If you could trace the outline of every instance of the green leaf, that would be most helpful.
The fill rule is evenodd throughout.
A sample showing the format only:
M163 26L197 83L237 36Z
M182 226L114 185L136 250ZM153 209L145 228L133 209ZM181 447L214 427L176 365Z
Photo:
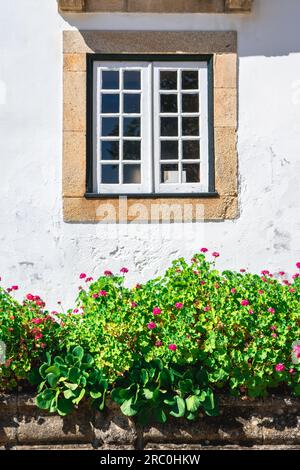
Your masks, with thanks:
M196 395L190 395L186 400L186 406L188 411L194 413L197 411L201 403L199 399Z
M165 423L167 421L167 417L163 409L161 408L155 408L154 411L154 418L160 423Z
M48 363L45 363L40 366L39 371L40 376L44 379L46 379L46 374L47 376L46 370L47 370L49 366Z
M46 370L47 375L51 373L58 377L59 377L60 373L60 369L57 366L53 365L49 367Z
M66 399L67 398L59 398L57 402L57 409L58 413L62 416L64 416L68 414L72 411L74 407L71 401Z
M101 397L102 395L103 394L99 391L97 392L90 391L90 393L89 391L90 395L93 399L97 399Z
M150 390L149 388L145 388L143 389L143 393L144 397L148 400L151 400L152 399L154 395L153 390Z
M173 416L179 418L183 417L185 413L185 403L184 399L176 395L175 400L176 405L175 405L173 410L169 414Z
M74 398L75 395L72 390L68 389L69 390L65 390L63 393L65 398L69 400L70 399Z
M48 373L46 377L46 379L48 382L51 388L53 388L57 385L58 379L58 377L53 373Z
M28 375L28 379L30 383L30 384L35 385L39 384L41 381L41 376L39 372L39 369L35 368L31 370Z
M141 369L140 373L141 381L143 385L147 385L146 384L148 381L149 377L147 371L145 369Z
M68 383L70 382L64 382L64 385L69 389L74 391L75 390L78 388L78 384Z
M137 414L137 411L135 407L133 407L132 402L132 398L129 399L124 401L124 402L121 406L121 410L124 415L129 416L133 416Z
M84 351L82 347L80 346L76 346L78 347L75 347L72 351L73 356L76 356L77 359L81 361L84 355Z
M48 389L44 390L44 391L37 395L36 399L36 403L39 408L44 409L49 409L51 405L52 400L55 398L55 393L52 391Z
M68 379L72 382L74 383L78 383L80 378L81 372L79 368L73 367L69 370L68 377Z
M83 388L80 392L77 398L76 398L71 401L75 404L79 404L79 403L83 398L85 394L86 390Z

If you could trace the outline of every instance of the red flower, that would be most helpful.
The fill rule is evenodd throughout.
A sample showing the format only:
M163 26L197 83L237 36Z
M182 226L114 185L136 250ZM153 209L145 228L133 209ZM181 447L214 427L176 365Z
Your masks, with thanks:
M131 307L133 308L137 307L137 303L135 302L131 302Z
M264 276L269 274L269 271L267 270L263 270L262 269L261 274Z
M271 307L269 309L268 307L268 312L274 314L275 314L275 309Z
M18 290L19 288L19 286L18 285L15 285L11 286L11 289L14 290Z
M156 324L152 321L146 326L149 327L147 328L151 330L156 328Z
M156 341L155 344L155 346L159 347L162 346L162 341Z
M135 287L137 289L143 288L142 287L142 285L138 283L137 283Z
M109 270L105 270L104 273L105 276L111 276L114 274Z
M280 276L284 276L285 274L285 272L284 271L280 271L279 274Z
M175 344L171 343L170 345L169 343L168 349L172 351L176 351L177 347Z
M241 274L242 273L246 272L246 269L242 268L240 270Z
M240 302L242 306L248 306L249 305L249 301L246 299L245 299Z
M107 295L107 291L103 290L100 290L99 292L99 296L101 296L106 297Z
M175 302L175 307L178 309L182 309L183 307L183 303L179 302L177 302L176 304Z
M35 340L38 340L42 338L43 336L43 334L41 333L37 333L35 336Z
M236 289L234 288L232 288L231 291L231 293L235 294L236 293Z
M82 279L86 278L86 274L85 273L81 273L79 277L81 279Z
M212 256L216 258L220 256L221 255L217 252L213 252L212 255Z
M153 314L156 315L157 315L161 314L161 309L158 307L154 307L153 310Z
M122 267L120 270L120 272L124 274L127 273L128 273L128 269L126 267Z
M211 310L211 307L209 306L205 306L203 310L206 312Z
M91 282L93 279L93 277L87 277L85 281L86 282Z
M35 298L33 295L29 293L29 294L26 295L26 299L30 301L33 301Z
M204 247L200 249L200 252L204 253L208 252L208 249Z
M297 268L300 269L300 262L297 262L296 265Z

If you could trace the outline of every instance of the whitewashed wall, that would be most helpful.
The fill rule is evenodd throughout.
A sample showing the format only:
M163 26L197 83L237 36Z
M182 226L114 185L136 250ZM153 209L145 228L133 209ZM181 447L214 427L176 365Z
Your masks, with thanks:
M187 14L183 15L71 14L61 17L57 12L56 0L11 0L1 2L0 21L0 204L1 211L0 230L0 275L4 286L20 284L19 295L31 292L42 295L52 308L59 299L68 307L72 304L78 285L78 275L82 270L95 277L106 268L117 270L124 265L129 268L128 282L143 280L162 272L174 257L189 256L203 245L221 252L220 267L247 267L256 272L262 268L294 270L295 261L300 261L300 131L300 53L299 30L300 0L256 0L252 16ZM161 233L158 225L144 225L118 226L118 233L111 234L102 226L90 224L65 224L62 219L61 176L62 144L62 30L79 28L88 29L143 30L237 30L239 57L239 128L238 149L239 153L240 217L234 221L188 225L183 233L175 224L169 232Z

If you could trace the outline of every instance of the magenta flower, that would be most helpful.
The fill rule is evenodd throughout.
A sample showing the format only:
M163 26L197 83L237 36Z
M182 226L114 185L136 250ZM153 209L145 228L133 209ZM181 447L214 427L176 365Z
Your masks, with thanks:
M93 279L93 277L87 277L85 281L86 282L91 282Z
M139 283L137 283L135 287L137 289L143 288L141 287L143 286Z
M263 290L259 290L258 292L261 296L262 294L263 296L264 292Z
M235 294L237 292L235 288L232 288L231 291L231 293Z
M107 295L107 291L103 290L100 290L99 292L99 296L106 297Z
M280 276L284 276L285 274L285 272L284 271L280 271L279 274Z
M39 324L43 323L43 319L41 318L34 318L30 321L35 324Z
M297 356L295 357L300 358L300 345L295 345L293 348L293 353Z
M11 286L11 289L14 290L18 290L19 288L19 286L18 285L15 285Z
M204 253L208 252L208 249L204 247L203 246L200 250L200 252Z
M274 314L275 314L275 309L271 307L269 309L268 307L268 312Z
M271 335L273 338L277 338L277 334L276 333L272 333Z
M249 305L249 301L246 299L244 299L240 302L242 306L248 306Z
M79 277L81 279L82 279L86 278L86 274L85 273L81 273Z
M206 283L206 281L202 281L204 280L200 281L201 286L202 285L205 285Z
M294 374L296 373L296 370L292 368L289 369L289 374L293 375Z
M155 344L155 346L159 347L162 346L162 341L158 340L160 341L156 341Z
M156 328L156 324L152 321L147 325L148 329L152 330Z
M172 351L176 351L177 347L175 344L171 343L170 345L169 343L168 349Z
M153 314L156 315L157 315L161 314L161 309L158 307L154 307L153 310Z
M176 304L175 302L175 307L178 309L182 309L183 307L183 303L179 302L177 302Z
M98 298L99 297L98 293L95 293L91 296L94 298Z
M137 303L135 302L131 302L131 307L133 308L137 307Z
M210 311L211 309L211 307L209 306L205 306L203 310L206 312Z
M76 308L74 310L73 308L73 313L76 314L80 311L78 310L80 309Z
M242 268L240 270L241 273L245 273L246 271L246 269Z
M27 294L26 297L27 300L31 301L35 300L35 296L31 294Z
M41 333L37 333L35 336L35 340L38 340L42 338L43 336L43 334Z
M290 282L287 280L283 280L283 284L288 285L290 285Z
M297 273L293 275L292 278L293 279L299 278L300 276L300 274L298 273Z
M281 363L280 363L275 366L275 370L278 372L283 372L285 369L285 365Z
M297 268L300 269L300 262L297 262L296 265Z
M278 329L277 328L276 325L273 325L269 328L274 331Z
M290 288L289 291L291 293L295 293L296 291L296 289L292 288Z
M249 312L250 315L253 315L254 314L254 310L250 309Z
M105 270L104 273L105 276L111 276L114 274L109 270Z
M120 270L120 272L124 274L128 273L128 269L126 267L122 267Z
M269 274L269 270L262 270L261 273L263 276L268 275Z
M213 252L212 255L212 256L216 258L220 256L221 255L217 252Z

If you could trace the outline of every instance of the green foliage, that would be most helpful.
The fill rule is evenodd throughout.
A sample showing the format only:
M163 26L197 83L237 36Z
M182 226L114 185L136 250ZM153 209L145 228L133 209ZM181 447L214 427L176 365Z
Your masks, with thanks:
M94 358L89 354L85 354L82 346L77 346L62 356L57 356L52 360L51 356L47 353L47 361L40 366L38 370L33 370L28 377L32 384L37 385L38 394L36 398L36 403L39 408L48 410L51 412L56 412L62 416L69 414L83 399L90 399L92 406L101 411L104 409L108 383L102 372L94 368Z
M123 413L128 416L136 416L141 425L154 421L162 423L166 422L169 416L177 418L181 418L185 417L190 420L196 419L201 408L210 416L218 414L218 408L212 391L208 385L208 378L207 374L201 365L192 366L187 369L171 364L167 369L159 358L149 362L141 361L141 363L135 365L125 377L118 379L111 394L112 400L119 404Z

